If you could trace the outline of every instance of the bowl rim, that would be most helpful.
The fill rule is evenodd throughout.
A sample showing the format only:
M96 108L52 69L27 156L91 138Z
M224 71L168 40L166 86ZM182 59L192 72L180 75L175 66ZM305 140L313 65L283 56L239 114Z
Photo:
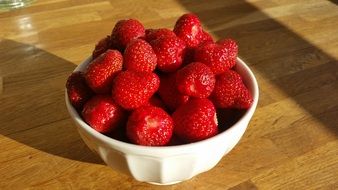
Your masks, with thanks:
M89 126L80 116L74 107L70 103L68 96L67 89L65 89L65 97L66 105L67 109L73 120L79 124L79 126L92 136L106 143L121 147L121 148L132 149L137 149L141 151L153 151L157 152L166 151L174 151L172 150L183 152L187 152L192 149L198 148L202 145L208 145L210 142L218 140L224 136L232 130L237 127L242 123L245 118L251 118L253 115L257 106L259 97L259 90L257 81L253 73L243 60L237 57L237 64L239 63L244 69L248 74L248 79L252 79L250 81L246 81L246 83L251 83L252 89L251 88L253 99L254 100L252 105L237 122L224 131L214 136L207 139L196 142L179 145L163 146L146 146L133 144L117 140L105 135L98 132L94 129ZM93 57L90 56L76 67L73 72L83 70L91 61Z

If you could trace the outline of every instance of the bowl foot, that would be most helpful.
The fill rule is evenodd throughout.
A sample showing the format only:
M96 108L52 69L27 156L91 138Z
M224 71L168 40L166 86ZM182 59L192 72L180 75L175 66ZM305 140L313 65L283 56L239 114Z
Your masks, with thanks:
M153 185L173 185L181 182L183 181L173 181L175 182L164 183L150 182L146 182Z

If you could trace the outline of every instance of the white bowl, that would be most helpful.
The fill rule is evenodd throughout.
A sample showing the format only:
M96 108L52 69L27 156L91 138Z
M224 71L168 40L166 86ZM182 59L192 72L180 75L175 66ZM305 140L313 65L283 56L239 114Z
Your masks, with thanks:
M259 93L257 82L253 74L246 64L241 59L237 58L237 63L235 69L243 78L244 82L251 92L254 99L253 104L235 124L226 130L215 136L205 140L193 143L175 146L157 147L151 147L136 145L116 140L97 132L84 122L80 116L70 103L68 98L67 91L65 93L65 98L68 111L76 125L80 135L89 148L98 154L107 165L114 169L133 176L136 180L156 184L167 185L177 183L191 178L196 175L209 170L215 166L221 159L225 155L237 144L247 128L249 122L253 115L257 105ZM90 62L91 58L88 58L75 69L75 71L83 71Z

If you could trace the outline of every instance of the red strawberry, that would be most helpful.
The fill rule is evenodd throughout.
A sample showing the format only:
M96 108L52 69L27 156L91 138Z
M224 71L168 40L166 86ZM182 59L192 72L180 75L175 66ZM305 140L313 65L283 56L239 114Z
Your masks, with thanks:
M213 73L209 67L202 63L198 62L193 62L178 71L176 77L176 84L179 91L183 94L195 97L202 98L206 98L212 93L215 83L215 77Z
M200 45L206 43L214 43L212 36L210 34L203 30L203 33L202 38L200 44Z
M251 105L253 101L252 97L249 91L244 84L240 75L234 71L233 70L229 70L221 74L216 77L216 81L214 90L211 96L211 98L216 107L221 108L229 108L248 109Z
M98 57L100 55L108 50L111 46L111 39L109 35L108 36L102 39L96 44L95 48L92 53L92 59L94 59Z
M86 81L82 72L78 71L73 73L68 77L68 79L66 85L68 96L69 99L71 104L78 110L82 110L82 108L85 102L90 99L93 94L92 90L87 86Z
M84 107L82 113L83 119L93 128L97 131L101 133L107 133L113 130L123 123L125 116L124 110L114 102L110 95L97 95L93 97L84 105Z
M184 59L183 61L183 65L185 65L189 64L194 61L195 47L190 47L189 49L189 47L185 49ZM206 43L213 43L213 40L211 36L207 32L203 31L202 39L201 40L199 44L199 46Z
M145 32L145 37L146 41L150 43L151 41L164 37L176 37L176 34L172 31L169 29L165 28L161 28L159 29L146 29Z
M238 46L235 40L228 38L226 39L222 39L218 41L217 40L217 44L223 45L228 51L228 55L233 58L236 59L238 52Z
M169 110L173 111L182 104L183 104L188 101L189 97L189 96L184 95L179 92L176 87L176 73L171 73L173 74L163 75L160 78L161 83L159 88L158 93L166 106Z
M118 72L122 70L123 57L122 56L120 52L116 50L109 50L104 53L91 62L87 69L85 73L85 76L87 83L92 90L97 93L110 93L111 88L113 80L115 76Z
M157 75L153 73L149 72L122 71L124 72L119 73L115 79L113 85L112 94L115 100L119 105L128 110L135 109L147 103L151 96L157 91L159 87L160 81Z
M166 107L160 98L159 98L156 94L152 96L144 106L152 106L159 107L165 110L166 110Z
M192 98L186 103L182 105L174 112L172 116L174 121L174 132L178 137L184 141L189 142L194 142L209 138L217 134L218 132L216 111L214 105L210 100L206 99L196 99Z
M253 102L253 98L250 92L245 86L243 83L243 87L240 92L238 98L237 96L237 101L235 103L234 107L240 109L246 109L250 108Z
M150 44L149 44L145 41L141 39L137 39L129 43L127 47L124 52L124 65L127 70L150 72L152 72L156 67L157 58Z
M152 44L153 49L157 56L157 68L162 71L165 72L171 72L176 70L181 66L183 59L185 46L184 42L180 39L176 37L164 37L156 40L151 41L151 46Z
M169 142L173 132L173 122L171 117L162 109L157 107L149 106L144 106L139 108L132 112L132 113L128 119L127 126L127 135L132 142L136 144L148 146L160 146L165 145Z
M199 19L195 14L189 13L190 14L185 14L180 17L177 21L175 25L174 30L175 34L180 38L186 43L187 47L197 47L200 43L203 37L203 32L201 23Z
M204 44L197 48L194 56L196 61L204 63L210 67L212 71L216 74L220 74L231 68L235 65L236 61L233 57L229 56L229 52L227 48L225 46L213 43L204 43Z
M194 62L194 57L195 49L197 48L186 48L184 54L182 67L183 66L190 64L192 62Z
M128 43L135 39L146 36L145 35L145 29L143 25L137 20L131 19L127 19L129 20L121 20L117 22L112 32L111 39L112 37L112 45L120 50L124 50Z
M194 57L195 49L197 48L193 47L195 48L189 47L191 48L186 48L185 50L185 54L183 64L186 65L194 61ZM212 36L208 33L204 31L203 32L202 37L200 42L198 46L202 45L206 43L214 43Z

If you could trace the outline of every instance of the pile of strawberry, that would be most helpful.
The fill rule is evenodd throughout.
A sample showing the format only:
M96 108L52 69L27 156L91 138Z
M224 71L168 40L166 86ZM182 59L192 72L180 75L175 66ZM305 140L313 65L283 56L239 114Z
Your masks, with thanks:
M216 114L216 110L229 109L239 109L244 110L249 108L253 101L251 94L243 83L240 75L231 68L235 67L238 47L235 41L231 39L225 39L214 42L211 36L202 29L201 23L197 16L191 13L182 15L177 21L173 31L165 28L157 29L146 29L139 21L131 19L118 21L111 34L97 43L92 55L93 59L84 72L74 72L69 76L66 86L70 102L82 116L86 123L99 132L106 134L115 133L125 135L131 143L149 146L160 146L167 145L175 137L186 143L194 142L209 138L217 134L219 130Z

